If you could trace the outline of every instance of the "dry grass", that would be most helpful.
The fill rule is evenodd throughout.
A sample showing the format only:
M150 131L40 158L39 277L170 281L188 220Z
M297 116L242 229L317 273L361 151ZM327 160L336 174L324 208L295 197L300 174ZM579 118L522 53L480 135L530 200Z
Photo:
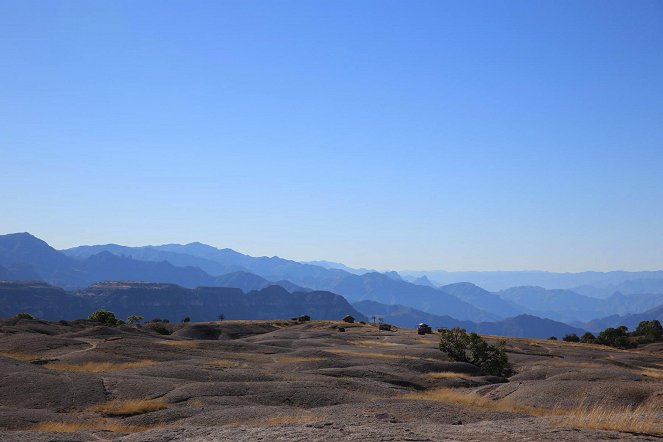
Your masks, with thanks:
M11 351L13 352L0 352L0 356L4 356L13 359L23 361L28 361L32 360L36 358L36 356L31 354L19 352L15 352Z
M359 340L357 341L353 341L352 344L362 347L388 347L401 346L405 344L384 341L374 340Z
M608 406L604 404L598 404L593 406L588 406L582 405L565 413L563 419L558 420L560 424L576 428L588 428L624 432L663 436L663 415L660 410L647 406L630 407L632 406L621 407Z
M143 360L145 361L118 363L108 362L89 362L78 364L51 363L44 366L47 368L60 371L97 373L136 368L141 368L151 366L155 364L155 362L150 360Z
M288 425L307 424L319 422L326 420L329 416L312 413L300 412L295 414L280 414L269 417L229 422L228 424L258 426L273 426Z
M242 362L234 360L226 359L214 359L216 360L212 360L208 361L208 364L215 367L224 368L228 368L239 367L243 365Z
M663 379L663 370L651 369L644 369L641 374L648 377L656 379Z
M390 354L371 352L363 352L341 349L330 349L324 351L338 355L343 355L360 357L373 358L396 359L422 359L411 356Z
M198 348L200 347L200 343L195 341L173 341L163 340L165 341L160 341L160 344L166 345L179 348Z
M166 401L162 399L134 399L130 400L117 400L102 404L91 408L91 411L102 413L109 416L131 416L166 409L167 405Z
M283 358L279 358L274 362L281 363L295 363L314 362L326 360L326 358L320 357L281 357Z
M409 399L439 401L452 403L500 412L510 412L523 413L535 416L558 416L559 424L576 428L585 428L654 435L658 436L663 435L663 414L655 404L643 405L635 407L628 406L622 407L606 404L599 404L588 406L583 404L574 409L564 409L560 407L548 408L539 408L518 404L508 399L493 400L464 390L444 388L440 389L409 393L402 397Z
M466 373L452 372L431 372L433 373L429 373L429 376L435 379L449 379L466 378L472 376Z
M30 429L33 431L43 432L66 433L89 430L102 430L120 433L129 433L145 431L153 427L133 425L129 425L118 422L107 420L98 420L94 421L59 422L44 422L37 424Z

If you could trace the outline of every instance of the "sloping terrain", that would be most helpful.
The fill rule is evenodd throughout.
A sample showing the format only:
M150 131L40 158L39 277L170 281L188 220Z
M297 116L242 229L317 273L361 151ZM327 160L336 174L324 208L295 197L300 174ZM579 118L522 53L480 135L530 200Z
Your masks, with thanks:
M2 441L65 441L120 440L126 441L211 440L401 440L420 441L457 440L601 440L627 439L654 440L653 434L663 434L663 356L650 350L621 351L603 347L526 339L509 339L506 349L517 373L509 379L481 376L474 365L449 361L437 348L438 339L436 335L419 336L409 328L382 333L371 325L319 322L231 321L189 324L171 336L159 336L142 327L123 326L111 328L78 321L53 323L25 320L7 320L0 323L0 434ZM610 419L587 420L593 410L599 410ZM636 413L624 407L640 407Z

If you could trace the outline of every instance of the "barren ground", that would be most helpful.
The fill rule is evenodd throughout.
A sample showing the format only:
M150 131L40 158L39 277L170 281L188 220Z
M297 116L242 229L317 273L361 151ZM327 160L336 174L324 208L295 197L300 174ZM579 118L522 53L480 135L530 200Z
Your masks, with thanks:
M381 440L406 441L467 440L573 440L656 439L656 434L663 435L663 357L660 344L626 352L604 347L539 340L507 339L508 353L517 373L509 379L480 376L473 365L451 362L437 349L438 335L419 336L411 329L380 333L374 326L315 321L303 324L274 321L233 321L190 325L171 336L162 336L145 329L127 326L109 328L82 322L50 323L40 321L10 320L0 322L0 439L4 441L66 441L113 440L131 441L206 440ZM347 327L345 334L337 330L339 324Z

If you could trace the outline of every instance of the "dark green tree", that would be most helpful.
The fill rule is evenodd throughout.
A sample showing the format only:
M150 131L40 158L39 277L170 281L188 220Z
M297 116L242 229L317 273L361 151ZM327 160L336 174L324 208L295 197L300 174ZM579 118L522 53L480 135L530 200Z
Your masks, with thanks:
M22 312L21 312L13 316L17 319L26 319L33 320L37 319L36 317L28 313Z
M570 334L568 334L563 337L563 341L568 342L580 342L580 338L574 333Z
M106 310L100 309L90 314L88 318L89 320L101 323L105 325L109 325L114 326L118 325L122 322L118 320L113 312Z
M473 333L468 334L465 330L456 327L450 330L446 329L438 329L441 335L440 340L440 350L448 354L449 358L454 361L461 362L468 362L478 366L484 374L488 375L503 376L507 376L511 374L511 369L505 349L505 343L501 342L497 345L490 345L477 334Z

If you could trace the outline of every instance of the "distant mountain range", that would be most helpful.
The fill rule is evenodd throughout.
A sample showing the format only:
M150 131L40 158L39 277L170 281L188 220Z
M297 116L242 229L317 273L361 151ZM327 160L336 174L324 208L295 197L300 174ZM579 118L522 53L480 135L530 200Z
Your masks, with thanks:
M59 251L28 233L0 235L0 280L43 281L75 293L100 281L137 281L178 285L183 289L195 289L199 287L222 287L237 288L245 292L260 291L274 285L280 286L290 293L324 291L341 295L351 302L370 301L385 305L406 306L416 311L415 316L447 317L457 321L470 321L474 323L500 323L504 320L529 315L588 328L594 327L593 322L619 315L639 314L663 304L663 272L588 272L577 274L558 274L543 272L471 272L453 273L454 277L465 275L496 281L505 280L545 280L546 285L557 281L565 284L600 283L600 286L580 285L578 290L566 288L545 288L531 285L511 287L494 293L470 282L458 282L440 286L437 276L452 275L446 272L380 272L351 268L338 263L323 261L302 263L277 257L252 257L230 249L220 249L200 243L129 247L114 244L85 246ZM618 289L622 291L605 294Z
M45 283L0 282L0 316L7 317L20 312L28 312L42 319L52 320L85 318L92 312L100 308L112 310L120 319L136 314L149 319L156 317L179 321L187 315L193 321L216 321L221 313L227 319L287 319L301 315L308 315L315 319L338 320L349 313L359 320L367 319L357 311L341 296L330 292L316 291L301 293L291 293L278 286L271 286L247 293L235 288L207 287L188 289L174 284L118 282L97 283L83 290L69 292Z
M573 327L561 322L541 318L529 315L521 315L494 322L461 321L445 315L441 316L431 314L401 305L387 305L369 301L361 301L352 304L355 308L371 319L374 316L381 316L385 322L404 327L414 327L423 322L435 328L440 327L460 327L472 332L502 336L541 338L547 338L553 336L561 338L567 334L575 333L580 336L585 330Z

